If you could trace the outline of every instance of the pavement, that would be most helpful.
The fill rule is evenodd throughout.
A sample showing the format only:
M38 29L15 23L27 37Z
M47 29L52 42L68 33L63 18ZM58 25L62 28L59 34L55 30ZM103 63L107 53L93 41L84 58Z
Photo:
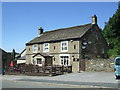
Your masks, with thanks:
M107 88L120 88L120 81L119 79L115 79L115 77L114 72L82 72L80 73L73 73L67 74L56 76L51 76L53 77L47 76L28 76L22 75L24 76L20 75L19 76L15 75L3 75L2 80L20 81L31 82L41 82L60 84L78 85L86 85L91 86Z

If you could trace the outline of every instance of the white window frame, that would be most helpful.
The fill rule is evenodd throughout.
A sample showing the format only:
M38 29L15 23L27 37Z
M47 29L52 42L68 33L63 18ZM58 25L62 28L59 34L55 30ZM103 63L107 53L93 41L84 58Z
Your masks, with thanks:
M69 66L70 65L69 56L61 56L60 59L60 65L67 66Z
M61 52L67 52L68 50L68 41L61 41ZM63 50L62 48L64 48L67 47L67 50ZM66 46L63 46L63 43L66 43Z
M43 46L43 52L49 52L49 47L49 43L44 43ZM48 44L48 46L44 46L47 44ZM47 50L44 48L48 48Z
M38 44L34 44L33 47L33 53L37 53L38 51ZM36 47L35 48L35 46L36 46Z
M68 66L70 66L70 55L68 54L60 54L59 57L59 61L60 59L59 65ZM67 58L68 62L68 65L64 63L65 58L61 58L63 57L69 57ZM63 63L62 65L62 61L63 59Z

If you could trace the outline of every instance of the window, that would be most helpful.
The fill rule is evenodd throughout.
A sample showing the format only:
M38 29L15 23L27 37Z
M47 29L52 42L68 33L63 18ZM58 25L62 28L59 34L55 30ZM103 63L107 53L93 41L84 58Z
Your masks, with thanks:
M30 52L30 47L29 50Z
M37 53L38 49L38 45L36 44L34 44L33 47L33 53Z
M32 63L35 64L35 60L33 59L32 58Z
M70 57L66 56L61 56L61 65L63 65L68 66L69 65L69 61L68 58Z
M66 51L65 52L68 51L68 41L62 41L61 44L61 51L64 51L62 52Z
M37 58L37 64L42 64L42 59L41 58Z
M55 58L54 56L54 60L55 62Z
M54 45L54 49L55 51L55 47Z
M76 45L74 45L74 49L76 49Z
M40 51L40 45L38 48L38 51Z
M116 59L116 65L120 65L120 58L118 59Z
M49 52L49 43L45 43L44 46L44 50L43 48L44 52Z

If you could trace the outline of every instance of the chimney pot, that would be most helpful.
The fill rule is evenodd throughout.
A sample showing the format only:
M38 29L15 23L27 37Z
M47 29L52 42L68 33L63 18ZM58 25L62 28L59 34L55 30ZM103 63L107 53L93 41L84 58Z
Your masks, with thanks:
M39 37L42 33L43 35L43 28L41 26L38 30L38 35Z
M95 15L93 16L92 17L92 24L97 24L97 16Z

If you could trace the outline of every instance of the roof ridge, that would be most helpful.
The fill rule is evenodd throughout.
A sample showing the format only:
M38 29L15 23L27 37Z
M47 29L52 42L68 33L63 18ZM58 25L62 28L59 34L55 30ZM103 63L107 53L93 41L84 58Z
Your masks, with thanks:
M24 48L19 55L21 55L26 49L27 48Z
M86 26L88 25L92 25L91 24L92 23L87 24L75 26L64 28L57 29L49 31L44 32L43 35L45 33L57 31L62 30L73 28Z
M66 28L62 28L54 30L44 32L41 36L37 37L36 37L32 40L27 43L26 45L32 44L35 43L45 42L57 40L61 40L73 38L80 38L94 25L90 23L88 24L80 25ZM76 33L73 32L76 31ZM63 35L60 35L61 34Z

